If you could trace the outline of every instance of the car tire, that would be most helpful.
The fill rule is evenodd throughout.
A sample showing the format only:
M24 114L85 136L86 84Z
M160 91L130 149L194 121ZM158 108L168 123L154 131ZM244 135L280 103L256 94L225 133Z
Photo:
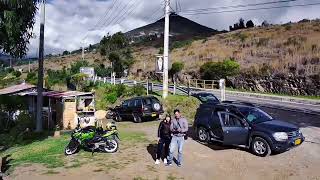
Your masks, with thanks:
M133 121L136 123L141 123L142 121L141 115L140 117L138 114L134 114L132 115L133 117Z
M122 118L117 112L114 118L115 121L117 122L121 122L122 120Z
M251 145L251 149L252 153L258 156L263 157L269 156L271 154L271 150L270 146L267 141L263 138L259 137L255 137L252 141Z
M203 127L199 127L198 129L197 127L197 137L200 142L209 142L210 137L207 129Z

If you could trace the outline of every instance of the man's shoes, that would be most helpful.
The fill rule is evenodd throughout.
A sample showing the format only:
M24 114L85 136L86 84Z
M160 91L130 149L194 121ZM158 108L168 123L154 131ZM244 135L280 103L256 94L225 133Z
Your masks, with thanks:
M156 165L160 164L160 160L158 158L155 162Z
M173 163L169 162L164 165L166 166L172 166L172 164Z
M182 166L181 163L178 163L177 166L180 167Z
M167 160L168 159L164 158L164 164L167 164Z

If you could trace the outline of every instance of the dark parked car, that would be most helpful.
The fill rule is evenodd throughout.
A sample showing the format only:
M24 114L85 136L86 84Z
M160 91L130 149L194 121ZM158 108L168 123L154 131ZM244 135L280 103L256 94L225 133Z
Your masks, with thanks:
M201 103L220 103L219 99L213 94L208 92L200 92L192 94L192 96L198 99L198 101L199 99Z
M131 119L135 122L138 123L142 122L143 120L158 119L160 114L164 113L162 105L158 99L156 97L152 96L144 96L142 97L137 97L126 100L119 106L115 107L113 110L114 115L114 119L117 121L121 121L124 119Z
M298 127L292 124L272 118L269 114L249 103L237 102L222 102L218 104L201 104L196 113L194 124L194 130L199 141L205 142L214 141L223 143L225 145L234 145L244 147L250 149L255 154L259 156L267 156L271 154L271 152L283 152L301 144L305 139Z

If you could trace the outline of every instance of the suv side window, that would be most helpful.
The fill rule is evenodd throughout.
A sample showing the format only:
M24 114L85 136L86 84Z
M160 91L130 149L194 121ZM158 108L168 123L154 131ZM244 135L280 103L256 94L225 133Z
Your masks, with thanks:
M128 101L124 101L123 103L123 107L128 107Z
M224 112L218 112L219 115L222 122L225 127L244 127L243 123L242 122L239 117L236 116L236 115Z
M136 99L135 102L135 107L141 107L142 105L142 103L140 99Z
M151 105L152 103L152 102L150 98L146 98L145 97L144 102L146 105Z
M128 107L133 107L134 105L134 100L129 100L128 103Z

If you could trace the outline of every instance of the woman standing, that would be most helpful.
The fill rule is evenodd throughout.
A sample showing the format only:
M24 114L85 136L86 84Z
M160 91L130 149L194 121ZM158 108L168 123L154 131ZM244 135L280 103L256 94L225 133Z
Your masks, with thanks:
M164 162L166 165L167 161L166 157L168 156L169 152L169 146L171 142L171 130L170 132L171 119L170 115L166 115L165 119L164 120L160 122L158 130L158 138L159 138L158 142L158 146L157 151L156 160L155 164L160 164L160 161L163 149L164 147Z

